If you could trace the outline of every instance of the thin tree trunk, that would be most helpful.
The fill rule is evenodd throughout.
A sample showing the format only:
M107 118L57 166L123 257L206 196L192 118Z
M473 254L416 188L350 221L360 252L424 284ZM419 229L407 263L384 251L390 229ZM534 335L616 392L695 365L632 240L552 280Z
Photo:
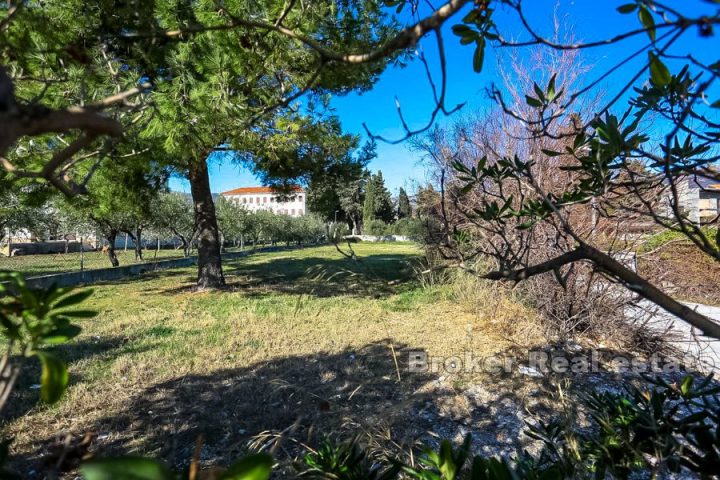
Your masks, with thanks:
M142 237L142 227L137 227L136 230L134 239L135 249L135 257L136 261L143 261Z
M119 262L116 254L115 247L115 243L118 231L110 231L106 237L109 243L107 254L112 266L117 267L119 266Z
M172 230L176 237L178 237L181 241L181 249L182 247L184 257L188 257L190 248L188 240L186 239L184 235L180 234L177 230L174 229Z
M198 274L197 285L201 288L218 288L225 286L225 280L223 275L220 250L220 238L215 209L210 188L208 171L205 159L191 163L188 178L190 182L193 201L198 243Z

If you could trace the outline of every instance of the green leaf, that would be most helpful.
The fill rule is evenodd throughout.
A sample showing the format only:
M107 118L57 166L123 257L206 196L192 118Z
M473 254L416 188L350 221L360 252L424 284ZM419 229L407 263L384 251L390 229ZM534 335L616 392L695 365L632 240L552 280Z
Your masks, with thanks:
M85 480L172 480L174 475L163 465L157 461L152 459L139 457L120 457L118 458L112 458L91 460L83 464L80 468L80 472Z
M535 98L528 95L526 95L526 100L527 104L533 107L539 108L543 105L541 101Z
M537 83L533 83L533 88L536 94L538 99L542 102L545 98L544 92L542 90Z
M669 84L672 78L669 70L665 64L653 53L649 51L651 81L656 86L661 88Z
M547 149L541 149L542 152L546 155L550 157L554 157L558 156L563 155L563 153Z
M631 3L629 4L625 4L618 7L617 6L617 11L623 14L627 14L632 12L637 8L637 4L635 3Z
M59 301L53 306L54 309L58 309L75 305L82 302L92 295L94 290L90 289L82 291L66 296Z
M220 476L220 480L267 480L270 476L272 468L273 460L271 456L267 454L254 454L246 457L233 464Z
M452 25L452 32L456 35L463 37L467 36L475 32L468 26L462 24Z
M480 37L476 43L477 45L474 53L473 60L473 68L476 73L478 73L482 71L484 61L484 57L485 41L484 37Z
M644 28L647 29L647 32L652 42L655 42L656 38L656 34L655 23L654 19L651 13L648 8L644 5L640 5L639 9L638 14L639 19Z
M556 94L555 86L557 73L554 73L548 83L548 85L546 91L546 97L548 101L552 101L555 98Z
M680 387L680 390L683 396L687 396L690 391L691 388L693 383L693 377L689 375L688 375L686 376L685 376Z
M33 352L39 359L41 363L41 390L40 388L41 398L48 403L55 403L61 398L68 385L69 377L65 362L51 353L40 351Z
M59 344L64 343L77 336L82 330L79 326L75 325L69 325L64 327L58 328L46 334L42 338L43 342L47 344Z

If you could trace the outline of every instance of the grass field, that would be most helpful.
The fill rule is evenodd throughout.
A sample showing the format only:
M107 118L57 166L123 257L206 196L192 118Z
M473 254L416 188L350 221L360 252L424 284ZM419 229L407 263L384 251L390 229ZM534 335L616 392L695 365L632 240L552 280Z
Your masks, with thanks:
M91 251L82 253L68 253L33 255L22 255L10 257L0 256L0 270L20 271L28 277L56 273L76 271L80 271L82 255L83 268L87 270L91 269L108 268L112 266L107 256L99 251ZM179 258L183 256L182 250L169 249L153 250L145 250L143 261L136 261L133 249L124 250L118 249L117 254L120 265L125 265L174 258Z
M125 452L156 455L177 466L188 463L198 434L204 434L203 464L223 464L252 448L270 448L279 456L293 457L301 444L310 444L327 434L371 432L393 445L410 445L439 424L417 422L432 410L451 437L472 417L495 436L499 419L494 410L471 410L466 396L458 397L467 379L407 372L408 351L448 356L471 350L480 356L503 352L531 339L512 329L531 312L496 289L468 282L465 286L419 285L412 270L421 253L413 244L359 244L353 247L361 260L353 263L328 246L271 253L260 253L225 264L230 290L219 292L197 292L191 289L195 271L186 269L159 272L125 282L100 285L84 307L98 310L97 318L80 322L84 332L73 342L55 349L70 363L71 385L65 399L51 408L37 402L37 370L24 374L5 414L5 433L15 437L15 464L23 471L39 463L72 470L76 444L90 431L94 439L90 450L99 454ZM513 395L521 395L522 389L508 381Z

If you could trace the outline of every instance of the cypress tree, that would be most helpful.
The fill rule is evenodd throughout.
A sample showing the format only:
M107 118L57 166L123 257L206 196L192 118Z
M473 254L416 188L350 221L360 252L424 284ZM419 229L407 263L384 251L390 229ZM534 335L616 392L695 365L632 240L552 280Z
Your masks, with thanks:
M398 202L398 219L407 218L412 217L412 209L410 203L409 198L405 190L401 187L399 191Z

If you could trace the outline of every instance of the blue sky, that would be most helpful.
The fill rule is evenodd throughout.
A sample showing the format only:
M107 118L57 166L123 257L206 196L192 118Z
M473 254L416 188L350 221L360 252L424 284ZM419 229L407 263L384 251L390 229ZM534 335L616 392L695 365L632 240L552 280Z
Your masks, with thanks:
M334 98L331 104L347 132L365 136L364 122L373 133L389 138L400 138L404 134L395 105L396 96L402 106L404 116L411 128L418 128L426 123L433 108L431 90L421 63L415 61L405 68L388 68L371 91ZM640 27L636 14L621 15L616 12L616 7L632 0L598 2L589 0L568 1L528 0L526 4L526 15L537 32L548 35L552 34L552 17L557 14L562 29L572 31L577 40L589 41L611 37L616 34ZM448 108L465 101L465 107L453 117L477 112L490 106L484 89L494 82L498 82L497 64L505 59L506 51L487 50L484 70L479 75L472 71L473 46L462 46L450 30L451 25L460 21L462 14L444 25L444 36L447 56ZM426 182L426 173L418 153L412 151L406 142L396 145L378 142L378 157L369 164L372 171L382 170L387 185L395 195L400 186L413 190L416 184ZM647 38L639 37L616 45L583 51L581 59L594 68L586 78L592 80L627 54L645 43ZM216 192L259 183L250 172L229 162L210 162L211 189ZM677 47L678 51L690 51L699 56L712 56L718 47L717 38L701 39L691 30ZM498 11L495 18L502 31L514 33L516 39L526 39L515 16L508 11ZM611 95L623 76L632 75L638 68L638 62L632 62L622 68L601 87ZM419 46L424 49L433 71L437 72L437 57L435 40L428 36ZM701 0L683 0L682 7L686 13L708 12L713 7ZM171 182L171 189L189 191L189 185L181 179L175 177ZM438 118L440 124L452 122L453 118ZM540 78L548 72L537 71Z

